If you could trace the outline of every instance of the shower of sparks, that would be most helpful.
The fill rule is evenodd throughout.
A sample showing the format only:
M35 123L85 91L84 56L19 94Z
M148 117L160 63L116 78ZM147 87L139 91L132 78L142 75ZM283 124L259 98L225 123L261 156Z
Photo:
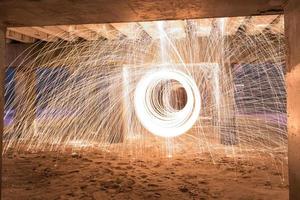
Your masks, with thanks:
M14 79L7 84L7 88L14 88L14 92L6 90L6 119L12 116L13 120L5 125L4 140L4 153L8 148L34 150L58 150L75 147L85 148L92 147L137 155L159 155L171 157L176 153L190 151L209 152L211 156L222 153L230 154L254 152L271 154L280 153L286 156L287 141L286 120L286 95L284 81L284 44L282 32L283 25L280 20L272 27L263 27L247 18L242 21L238 18L222 18L220 19L186 20L177 22L184 25L179 29L171 26L177 21L144 22L130 31L131 38L120 34L118 39L106 40L101 37L93 41L76 41L70 42L60 41L44 44L35 44L23 53L25 60L15 68ZM153 31L145 32L142 27L151 27ZM212 27L205 26L207 20L211 20Z

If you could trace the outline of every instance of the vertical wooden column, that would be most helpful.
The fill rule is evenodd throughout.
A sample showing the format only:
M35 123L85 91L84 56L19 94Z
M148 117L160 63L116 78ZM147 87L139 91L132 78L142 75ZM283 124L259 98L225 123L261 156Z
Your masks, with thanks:
M6 67L5 69L5 35L6 31L4 26L3 28L0 23L0 116L1 120L0 125L0 140L1 138L0 145L1 149L0 147L1 152L0 156L1 156L0 162L1 166L0 165L1 180L2 180L2 150L3 134L4 108L5 102L4 95L5 83L4 83ZM0 186L1 187L0 192L0 199L2 195L2 181L1 181Z
M300 98L300 0L289 0L285 8L285 32L287 40L287 67L286 76L287 98L287 105L288 127L288 155L289 177L289 181L290 193L289 191L290 200L300 200L300 102L299 104Z
M108 85L109 89L109 103L111 114L113 114L115 117L114 121L109 125L110 128L108 129L110 132L108 139L109 143L122 143L124 140L127 129L127 125L128 121L126 121L126 117L125 112L126 107L124 103L124 97L120 99L120 94L123 94L123 86L120 87L120 85L115 83L114 81L109 81ZM107 73L113 74L118 78L117 82L120 83L124 82L123 81L122 74L122 67L118 66L112 66L107 70L112 70Z
M221 70L221 83L220 87L222 92L221 94L220 117L221 117L219 127L220 125L220 139L221 144L228 145L234 145L238 143L236 132L235 104L234 89L234 81L231 66L232 68L231 64L224 64L224 69Z
M224 145L235 145L238 141L236 133L236 112L234 92L234 82L232 70L232 64L231 59L224 56L226 55L224 51L226 48L226 46L232 46L231 42L224 38L225 36L221 33L224 31L220 25L221 21L218 21L221 19L215 19L213 22L213 26L215 30L213 31L215 35L218 39L214 41L217 48L213 47L215 51L215 55L216 63L220 64L219 78L220 100L219 110L218 113L219 121L217 125L219 129L220 137L220 143Z
M17 133L20 137L23 133L27 133L28 131L32 131L31 129L33 125L34 121L36 117L36 73L35 69L26 70L21 68L17 68L15 74L15 84L16 82L15 89L15 114L14 123L15 127L14 131L15 131L19 132Z

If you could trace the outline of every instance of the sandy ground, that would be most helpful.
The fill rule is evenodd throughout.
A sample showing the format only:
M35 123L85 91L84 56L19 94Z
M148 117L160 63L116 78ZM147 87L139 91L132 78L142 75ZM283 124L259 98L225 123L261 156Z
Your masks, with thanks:
M197 199L201 200L214 199L264 200L262 199L279 200L288 199L288 189L287 180L282 178L288 173L286 165L275 164L266 156L247 158L240 156L233 157L219 156L217 163L213 164L208 154L178 155L172 158L154 158L145 160L128 157L119 158L115 155L94 150L90 150L81 154L68 152L62 153L49 152L35 153L5 153L3 160L2 199L30 200L61 199L93 199L97 200L114 199L124 200L129 199Z

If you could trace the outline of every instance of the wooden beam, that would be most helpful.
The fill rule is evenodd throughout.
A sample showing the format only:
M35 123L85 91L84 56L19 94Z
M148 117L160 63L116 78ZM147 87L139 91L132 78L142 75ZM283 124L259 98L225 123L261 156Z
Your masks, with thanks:
M14 100L15 110L14 123L13 121L14 127L14 131L21 135L23 131L21 130L29 130L33 127L34 121L36 117L37 112L36 114L37 86L36 73L37 73L35 68L28 70L23 71L22 65L15 69L14 82L15 80L15 96Z
M163 20L168 19L172 20L179 19L190 19L214 17L245 16L283 13L283 6L288 0L196 0L176 0L172 1L168 0L116 0L72 1L66 1L50 0L44 1L22 0L22 4L17 0L0 0L0 21L11 27L14 26L36 26L55 25L78 24L116 23L123 22L133 22L144 21Z
M10 39L24 43L33 43L37 40L35 38L27 36L17 32L15 32L11 30L7 30L6 33L6 38L9 39Z
M99 35L110 40L112 40L117 39L119 34L120 34L112 25L108 24L88 24L83 26L87 27L86 28L97 33Z
M209 18L207 19L201 19L189 20L192 24L195 29L195 34L200 37L204 37L209 36L209 33L210 35L212 29L212 25L213 19Z
M133 23L112 23L111 25L122 34L126 36L131 39L134 39L138 37L140 33L141 29L142 30L139 24L135 22L131 22Z
M61 29L67 32L72 35L74 35L89 41L91 40L95 40L99 37L98 36L95 32L91 31L84 26L82 25L74 25L66 26L68 25L64 25L60 26L57 26Z
M253 16L246 25L246 33L249 35L255 35L260 33L267 27L276 19L277 15L271 15L267 16Z
M186 30L186 25L184 21L182 20L172 20L168 21L165 21L165 30L167 34L176 39L184 38L186 37L185 28Z
M177 39L186 37L185 31L186 27L185 22L182 20L169 20L171 21L152 22L141 22L139 23L145 32L154 39L158 39L158 38L162 37L161 29L163 29L165 33L173 38ZM159 26L163 26L160 28L159 29Z
M43 32L41 32L32 28L28 27L21 27L17 28L9 28L7 29L21 34L22 34L26 35L30 37L42 40L48 42L53 42L58 40L58 38Z
M56 37L66 41L73 41L77 38L71 35L67 32L63 30L56 26L42 26L40 27L31 27L34 29L38 31L43 32L47 34L52 35L54 37Z
M226 18L226 24L225 31L225 35L232 35L236 34L239 27L245 23L246 19L245 17L234 17L232 18Z
M139 22L139 23L143 29L148 35L154 39L158 39L160 36L160 35L157 22Z
M299 92L300 84L300 41L299 33L300 27L300 2L297 0L289 0L287 5L285 9L285 33L287 41L287 59L286 75L287 103L287 119L288 141L288 150L289 190L289 200L300 200L300 155L299 151L300 143L300 106L299 102L300 96L300 90Z
M283 34L284 34L284 17L283 15L279 15L275 20L276 21L272 21L275 22L271 24L269 28L271 31L272 32L276 34L278 33Z
M6 72L5 63L5 48L6 44L5 39L6 32L5 27L3 27L0 23L0 119L1 117L0 126L0 149L1 153L0 158L0 177L2 181L2 162L3 142L3 135L4 117L4 112L5 100L4 96L5 88L5 76ZM0 187L0 197L2 197L2 182L1 180Z

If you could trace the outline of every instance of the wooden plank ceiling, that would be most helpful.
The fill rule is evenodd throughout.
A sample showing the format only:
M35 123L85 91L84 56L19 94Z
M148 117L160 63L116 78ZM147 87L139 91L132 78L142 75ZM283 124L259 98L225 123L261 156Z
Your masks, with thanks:
M36 27L12 27L7 29L6 38L12 40L24 43L33 43L37 41L44 41L48 42L61 41L75 41L80 39L90 41L101 38L109 40L114 40L122 37L133 39L137 37L137 33L143 31L154 39L159 38L159 26L160 22L142 22L120 23L73 25L46 26ZM248 35L253 35L258 34L265 29L277 33L283 33L283 15L269 15L267 16L240 17L224 18L224 24L226 24L224 32L227 35L234 35L237 31L239 27L243 26ZM215 23L215 19L209 18L207 19L179 20L174 20L164 21L164 29L168 35L171 35L175 38L181 38L186 37L187 25L192 23L196 25L195 33L200 37L204 37L209 35Z

